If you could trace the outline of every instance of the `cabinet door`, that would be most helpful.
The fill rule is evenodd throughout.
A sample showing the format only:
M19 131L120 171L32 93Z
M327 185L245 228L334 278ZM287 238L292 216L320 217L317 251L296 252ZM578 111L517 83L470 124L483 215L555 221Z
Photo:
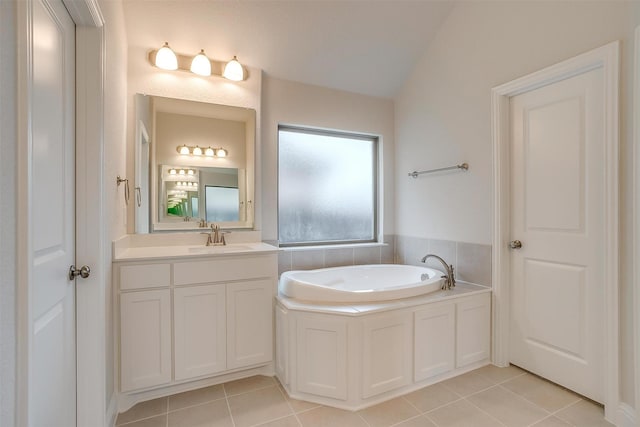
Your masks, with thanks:
M226 325L225 302L225 285L208 285L182 288L175 288L174 294L175 379L180 380L198 377L226 370Z
M362 397L366 398L407 385L411 383L411 358L413 338L412 334L411 313L401 313L399 314L386 314L366 319L363 323L363 356Z
M490 294L482 294L465 301L456 304L457 331L456 338L456 367L462 367L489 358L490 344Z
M343 400L347 400L347 326L344 320L321 316L305 316L299 318L297 322L297 338L296 342L297 358L297 390L307 393Z
M438 305L419 310L414 313L415 338L414 361L414 381L418 382L449 371L454 370L455 346L455 303L451 303L444 305Z
M227 347L227 369L233 369L268 362L273 359L273 293L274 285L271 280L259 280L250 282L227 284L227 320L228 324Z
M120 303L121 391L129 391L169 383L171 379L171 328L170 289L126 293L120 294Z

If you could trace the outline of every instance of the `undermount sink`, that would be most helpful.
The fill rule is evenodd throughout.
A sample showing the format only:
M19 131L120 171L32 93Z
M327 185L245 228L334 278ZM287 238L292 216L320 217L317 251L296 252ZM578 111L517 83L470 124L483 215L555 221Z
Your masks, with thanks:
M225 253L229 253L246 251L250 251L253 249L251 246L238 244L230 244L232 245L210 246L203 246L189 247L188 249L189 253L202 253L206 254Z

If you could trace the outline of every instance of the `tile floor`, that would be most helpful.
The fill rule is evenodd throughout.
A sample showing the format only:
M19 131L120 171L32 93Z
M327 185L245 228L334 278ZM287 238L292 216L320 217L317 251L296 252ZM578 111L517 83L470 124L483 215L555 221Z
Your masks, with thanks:
M506 368L487 366L471 372L357 412L349 412L289 398L277 381L272 377L257 376L141 403L118 416L116 425L130 427L248 427L252 426L281 427L480 427L508 426L556 427L569 426L581 427L612 426L603 419L603 408L573 393L513 366Z

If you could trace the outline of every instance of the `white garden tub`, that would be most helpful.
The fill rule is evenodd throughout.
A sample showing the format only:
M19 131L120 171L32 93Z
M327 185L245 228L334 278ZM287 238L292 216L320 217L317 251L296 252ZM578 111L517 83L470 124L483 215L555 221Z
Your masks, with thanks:
M442 272L430 268L417 266L390 264L364 265L339 267L302 271L291 271L283 273L279 282L279 292L287 297L307 301L351 303L390 300L405 298L421 295L440 290L443 282Z

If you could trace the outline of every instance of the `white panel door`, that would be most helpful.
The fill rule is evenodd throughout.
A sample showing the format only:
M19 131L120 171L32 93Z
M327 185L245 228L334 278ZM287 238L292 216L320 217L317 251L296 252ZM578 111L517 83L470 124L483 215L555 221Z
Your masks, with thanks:
M157 290L124 293L120 295L120 355L121 391L129 391L169 383L171 379L171 320L170 289Z
M180 380L202 376L226 370L226 314L225 285L209 285L183 288L175 288L174 293L174 324L175 380Z
M407 385L411 382L413 336L412 329L412 318L411 313L402 313L398 314L386 314L365 319L363 325L362 397L366 398Z
M69 265L75 264L75 203L74 199L75 177L75 26L60 0L34 0L29 2L32 15L32 36L29 40L32 57L32 70L21 70L28 75L30 120L28 160L29 198L28 211L20 214L28 216L29 286L29 319L28 424L32 426L76 426L75 280L68 280Z
M274 284L272 280L259 280L251 282L227 284L227 323L228 327L227 346L227 368L232 369L269 362L273 359L273 292Z
M419 310L414 313L414 333L415 337L414 358L414 380L417 382L454 370L455 350L455 305L451 303L437 305Z
M511 239L522 241L522 247L511 251L511 301L510 358L511 362L602 403L604 397L603 358L603 294L604 190L603 71L599 68L513 97L510 101L511 129L511 174L512 180L511 205Z

